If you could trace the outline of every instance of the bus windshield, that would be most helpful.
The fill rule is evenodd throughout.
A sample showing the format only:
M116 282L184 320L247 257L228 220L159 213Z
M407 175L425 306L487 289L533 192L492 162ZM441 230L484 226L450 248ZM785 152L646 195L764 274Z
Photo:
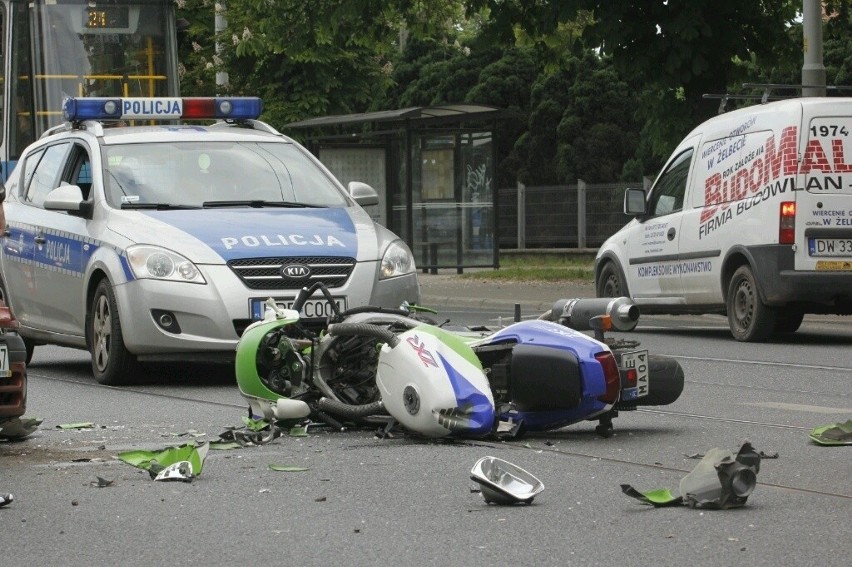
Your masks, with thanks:
M14 78L8 117L11 126L3 129L8 137L4 142L8 158L15 159L29 142L48 128L62 122L62 102L65 96L175 96L178 92L176 37L173 3L169 0L71 0L60 2L40 0L21 1L7 0L10 11L8 24L12 37L12 60L7 72Z

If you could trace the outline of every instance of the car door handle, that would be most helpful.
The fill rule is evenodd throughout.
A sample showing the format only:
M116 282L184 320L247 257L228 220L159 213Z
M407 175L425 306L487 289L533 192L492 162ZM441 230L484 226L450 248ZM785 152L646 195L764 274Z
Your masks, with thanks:
M674 240L676 233L676 231L674 227L673 227L668 230L667 235L667 239L670 241Z
M46 242L46 238L44 237L45 236L39 235L34 238L35 243L39 244L43 244Z

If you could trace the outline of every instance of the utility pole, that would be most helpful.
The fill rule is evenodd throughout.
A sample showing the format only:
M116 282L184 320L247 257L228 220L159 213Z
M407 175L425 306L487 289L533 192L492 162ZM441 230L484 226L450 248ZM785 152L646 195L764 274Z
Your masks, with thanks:
M826 92L826 71L823 62L823 38L822 29L823 21L822 0L803 0L803 43L804 61L802 69L802 96L808 97L825 96Z

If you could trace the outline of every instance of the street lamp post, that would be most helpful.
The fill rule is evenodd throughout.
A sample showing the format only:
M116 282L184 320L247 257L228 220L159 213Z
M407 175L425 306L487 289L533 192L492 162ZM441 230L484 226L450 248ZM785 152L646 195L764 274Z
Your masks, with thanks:
M803 0L803 43L804 61L802 69L802 96L826 96L826 71L823 63L822 6L821 0Z

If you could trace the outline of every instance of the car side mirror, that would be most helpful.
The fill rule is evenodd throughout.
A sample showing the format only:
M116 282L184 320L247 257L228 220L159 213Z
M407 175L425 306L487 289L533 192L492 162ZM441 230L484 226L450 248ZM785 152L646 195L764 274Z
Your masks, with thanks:
M365 183L357 181L352 181L348 183L348 190L351 197L362 207L378 204L378 194L371 186Z
M46 197L43 206L46 210L52 210L72 212L76 212L80 211L84 200L81 188L76 185L64 184L49 192Z
M631 216L638 216L646 214L646 194L644 189L628 188L625 193L624 200L624 214Z

